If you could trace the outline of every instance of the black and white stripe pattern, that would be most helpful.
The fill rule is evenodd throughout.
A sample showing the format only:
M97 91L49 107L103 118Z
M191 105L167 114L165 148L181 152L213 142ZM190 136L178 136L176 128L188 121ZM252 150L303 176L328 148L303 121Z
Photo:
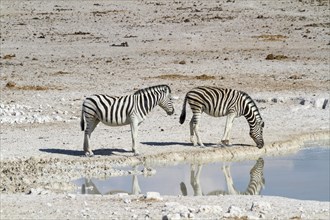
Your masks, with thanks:
M198 87L193 89L186 94L180 119L181 124L185 121L186 115L186 103L188 102L193 113L193 116L190 122L190 133L191 141L195 146L197 144L194 138L196 134L197 141L200 146L204 147L198 132L198 125L202 113L204 112L215 117L227 116L226 125L224 135L221 141L224 145L229 145L229 136L233 121L235 117L245 116L250 126L250 135L257 145L258 149L264 147L263 132L264 123L257 107L255 103L249 95L241 91L223 88L209 87L204 86L202 87Z
M82 106L81 129L85 131L84 138L84 151L87 156L93 155L89 143L90 136L99 122L101 122L107 125L112 126L131 125L132 139L132 149L135 155L139 153L136 146L137 138L137 133L139 124L144 121L148 114L154 107L158 105L166 111L169 116L174 113L170 87L166 85L159 85L157 86L150 87L136 91L134 94L120 97L104 95L102 94L89 96L85 99Z
M222 168L223 172L224 172L225 178L227 185L228 194L233 195L238 195L236 194L243 195L260 195L262 189L264 188L265 184L265 180L263 174L264 166L264 162L263 158L259 158L256 162L256 163L250 171L250 180L246 190L244 191L239 191L235 189L229 165Z

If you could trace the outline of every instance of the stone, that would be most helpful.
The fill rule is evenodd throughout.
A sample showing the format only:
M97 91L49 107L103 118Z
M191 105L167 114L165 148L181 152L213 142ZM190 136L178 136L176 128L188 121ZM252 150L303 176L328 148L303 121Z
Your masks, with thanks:
M255 201L252 203L251 210L252 211L256 211L260 212L262 211L264 213L269 210L271 209L271 207L270 203L261 201Z
M145 196L145 199L153 199L161 201L164 199L161 197L159 192L147 192Z
M211 213L222 213L223 209L222 211L222 207L218 206L202 205L201 205L198 210L198 212Z
M242 215L242 211L241 208L240 208L236 206L230 206L228 210L228 213L232 214L236 216L241 216Z

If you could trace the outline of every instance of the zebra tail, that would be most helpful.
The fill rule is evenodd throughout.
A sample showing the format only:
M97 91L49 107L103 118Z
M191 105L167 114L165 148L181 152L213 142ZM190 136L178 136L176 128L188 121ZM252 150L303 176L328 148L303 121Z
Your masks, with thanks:
M85 116L84 109L82 109L81 116L80 127L81 125L81 131L84 131L85 129Z
M181 114L180 117L180 122L179 120L180 124L183 124L186 118L186 109L187 95L184 100L184 101Z

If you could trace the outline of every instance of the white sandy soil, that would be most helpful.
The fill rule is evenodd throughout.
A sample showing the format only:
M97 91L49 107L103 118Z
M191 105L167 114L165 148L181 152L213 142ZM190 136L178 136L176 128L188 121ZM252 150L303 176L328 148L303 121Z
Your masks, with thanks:
M2 0L0 4L1 33L0 70L1 169L0 178L1 202L0 219L79 219L83 218L104 219L221 219L329 219L329 202L295 200L281 197L257 196L183 196L111 195L73 195L71 181L82 176L99 176L111 170L112 175L130 175L116 172L115 167L142 164L220 161L235 161L288 153L299 149L305 140L329 139L329 49L330 43L329 2L320 0L264 1L259 0L175 1L160 0L118 1L48 1ZM139 148L141 155L135 158L131 150L131 136L129 126L117 127L98 126L92 136L91 142L95 155L92 159L84 157L82 148L83 134L80 130L80 115L82 100L88 95L99 93L119 96L129 94L139 89L158 84L168 84L179 99L175 101L175 115L169 116L159 107L155 108L139 129ZM231 88L245 91L256 101L266 126L264 130L265 148L258 150L249 136L248 124L244 118L235 119L229 147L217 147L224 130L225 118L214 118L204 115L201 126L201 135L207 147L203 149L189 145L189 119L192 113L188 110L186 122L181 126L178 122L185 93L199 85L208 85Z

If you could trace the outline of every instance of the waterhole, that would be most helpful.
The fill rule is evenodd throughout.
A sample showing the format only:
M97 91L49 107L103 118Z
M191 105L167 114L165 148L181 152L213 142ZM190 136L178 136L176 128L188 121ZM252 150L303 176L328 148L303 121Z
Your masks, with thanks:
M298 199L307 200L330 201L329 196L329 162L330 148L327 143L326 147L318 147L312 146L303 148L297 152L289 155L273 157L264 157L254 161L250 160L235 162L218 162L198 164L181 164L173 166L159 166L152 167L153 171L150 176L138 175L132 175L115 177L111 177L107 179L88 178L81 178L73 182L77 185L77 193L88 194L113 194L117 193L140 194L144 194L151 191L158 192L162 195L176 195L188 196L242 194L259 195L280 196ZM126 169L140 170L145 169L142 165Z

